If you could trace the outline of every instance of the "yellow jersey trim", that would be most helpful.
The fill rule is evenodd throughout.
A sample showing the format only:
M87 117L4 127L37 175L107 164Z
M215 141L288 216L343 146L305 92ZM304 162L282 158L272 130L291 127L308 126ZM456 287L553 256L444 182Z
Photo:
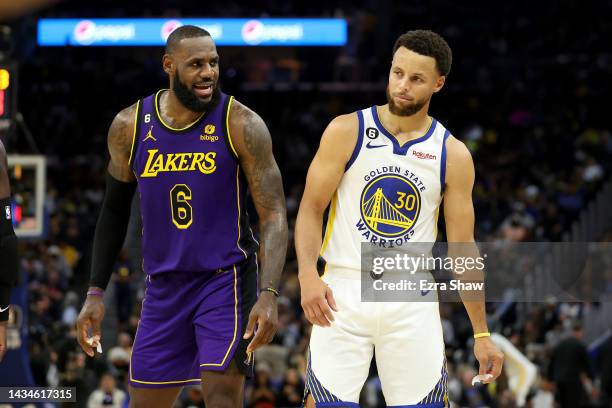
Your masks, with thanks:
M443 205L442 202L441 200L436 209L436 210L434 218L434 236L437 241L438 234L438 230L439 216L440 206Z
M138 121L138 117L140 105L140 100L138 100L136 106L136 111L134 117L133 135L132 140L129 159L128 161L128 165L131 165L133 157L134 150L136 137Z
M231 149L236 158L238 158L238 155L232 141L229 123L229 115L232 103L234 99L234 97L233 96L229 96L229 101L227 107L226 116L225 121L226 119L226 124L227 136Z
M241 167L237 166L236 173L236 177L237 199L237 209L238 213L237 220L237 230L238 232L236 246L241 250L245 257L245 259L248 257L246 253L241 247L239 243L241 238L241 228L240 224L241 218L241 212L240 193L239 172L240 168Z
M161 92L169 90L167 89L160 89L156 94L154 98L154 104L157 118L163 126L173 131L180 131L187 130L198 122L202 119L206 112L203 112L196 120L182 128L175 128L165 123L160 113L159 108L159 97Z
M333 228L334 222L336 215L337 199L337 191L333 195L326 226L326 230L321 250L319 255L322 256L327 248L328 244L333 232ZM319 278L323 279L327 273L328 269L328 265L326 262L323 273Z
M225 354L225 355L220 363L208 363L200 364L200 367L213 366L218 367L224 365L227 358L231 350L236 339L238 327L238 309L237 311L238 306L237 285L237 272L235 264L233 267L234 275L234 298L235 302L234 309L234 333L232 341L229 346Z
M396 139L400 147L402 147L413 140L418 139L428 134L433 124L433 118L430 116L428 116L429 121L430 121L429 125L427 129L421 136L415 138L404 142L404 143L400 144L398 139L396 135L392 132L387 129L382 122L382 121L379 120L381 126L391 135ZM378 117L380 118L380 114L378 112L378 107L376 107Z
M156 382L149 382L136 380L131 378L130 380L133 382L138 383L155 385L170 384L180 384L184 383L197 381L201 382L201 378L174 381Z
M337 198L337 191L333 195L331 204L328 218L326 226L326 231L320 253L321 257L326 250L329 243L333 230L334 221L336 216Z

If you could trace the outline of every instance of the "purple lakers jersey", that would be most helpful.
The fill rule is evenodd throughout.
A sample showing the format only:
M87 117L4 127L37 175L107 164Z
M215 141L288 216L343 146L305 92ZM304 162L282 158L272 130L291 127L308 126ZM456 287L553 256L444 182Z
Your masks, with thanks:
M160 115L159 102L163 90L138 102L133 143L130 158L130 165L137 178L143 227L142 238L143 266L146 273L151 275L172 271L202 272L223 269L244 260L258 248L251 230L245 204L246 194L246 185L231 138L228 127L228 116L233 97L222 94L219 103L190 125L180 129L174 128L165 123Z

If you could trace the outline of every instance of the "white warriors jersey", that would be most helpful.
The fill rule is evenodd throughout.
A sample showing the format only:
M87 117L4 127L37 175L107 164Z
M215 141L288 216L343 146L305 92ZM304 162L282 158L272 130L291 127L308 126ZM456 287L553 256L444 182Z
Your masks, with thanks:
M436 239L439 208L442 198L446 166L446 155L445 142L450 132L432 117L430 127L424 135L400 145L396 138L382 125L375 106L357 112L359 123L358 139L353 153L346 167L345 173L331 201L325 236L320 254L327 261L327 268L338 268L361 269L361 242L371 242L383 248L400 248L410 242L433 243Z

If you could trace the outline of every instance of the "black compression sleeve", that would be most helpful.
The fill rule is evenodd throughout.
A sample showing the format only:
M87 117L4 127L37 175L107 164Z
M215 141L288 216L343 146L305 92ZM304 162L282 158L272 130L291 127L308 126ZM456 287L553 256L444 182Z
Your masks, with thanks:
M106 289L115 263L124 241L129 220L132 199L136 186L136 182L121 182L107 173L106 180L106 191L99 218L96 226L93 245L92 268L91 272L90 285Z
M5 322L9 320L9 308L11 297L11 292L12 288L5 286L0 286L0 323Z
M17 284L19 265L17 251L17 238L14 232L12 221L11 201L10 198L0 199L0 286L11 288ZM0 308L3 308L2 303L0 303Z

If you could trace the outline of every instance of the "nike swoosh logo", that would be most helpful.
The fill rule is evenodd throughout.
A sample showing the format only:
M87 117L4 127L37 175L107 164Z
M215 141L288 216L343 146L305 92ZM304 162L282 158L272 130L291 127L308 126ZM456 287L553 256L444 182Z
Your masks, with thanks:
M366 146L366 147L371 149L383 147L384 147L389 145L383 144L385 145L371 145L371 142L368 142Z
M421 290L421 296L423 296L427 295L430 291L431 290Z
M1 313L9 309L10 305L4 308L0 308L0 313Z

